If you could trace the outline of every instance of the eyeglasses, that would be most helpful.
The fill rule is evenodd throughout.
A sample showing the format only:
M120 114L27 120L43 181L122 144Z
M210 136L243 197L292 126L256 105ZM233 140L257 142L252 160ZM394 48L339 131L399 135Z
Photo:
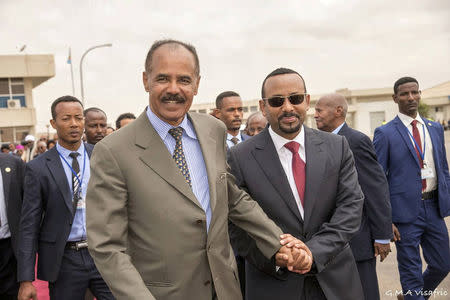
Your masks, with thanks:
M263 98L263 100L267 100L270 106L275 107L280 107L284 104L285 98L289 99L290 103L293 105L297 105L302 104L307 94L306 93L304 94L295 94L287 96L276 96L268 98Z

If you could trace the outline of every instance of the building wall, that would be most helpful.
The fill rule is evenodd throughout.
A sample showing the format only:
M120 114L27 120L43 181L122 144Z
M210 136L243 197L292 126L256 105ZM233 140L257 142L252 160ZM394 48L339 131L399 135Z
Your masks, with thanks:
M9 99L13 99L17 98L12 90L12 80L16 81L23 80L23 90L21 107L16 108L8 108L5 104L0 107L0 143L11 142L20 142L28 134L35 134L36 114L32 93L33 88L39 85L55 75L55 68L53 55L0 55L0 80L7 81L9 86L9 91L1 93L0 97L3 104Z

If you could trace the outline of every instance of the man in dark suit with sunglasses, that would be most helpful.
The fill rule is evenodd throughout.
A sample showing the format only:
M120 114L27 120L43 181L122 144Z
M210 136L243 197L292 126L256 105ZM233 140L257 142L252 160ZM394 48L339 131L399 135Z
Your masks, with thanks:
M262 84L262 98L260 108L270 125L255 137L237 145L230 150L229 164L239 186L244 189L256 200L266 213L279 227L305 242L312 254L313 260L311 265L295 273L275 267L274 263L263 256L255 246L254 241L238 228L232 228L230 234L233 245L246 260L246 291L247 299L275 299L279 298L298 299L363 299L363 293L355 261L349 246L349 241L357 231L360 225L363 202L363 195L359 186L353 158L347 142L344 137L314 130L303 125L310 100L303 78L294 70L279 68L268 75Z

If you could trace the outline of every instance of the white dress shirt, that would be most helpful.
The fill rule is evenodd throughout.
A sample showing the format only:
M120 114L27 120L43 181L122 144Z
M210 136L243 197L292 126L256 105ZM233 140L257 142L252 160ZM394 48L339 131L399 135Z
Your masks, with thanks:
M290 186L302 218L304 218L304 209L301 203L300 199L294 178L293 174L292 165L292 161L293 155L291 151L283 146L287 143L294 141L300 144L299 151L300 158L306 163L305 142L305 137L303 125L302 126L300 132L293 140L289 140L275 133L271 127L269 127L269 133L275 146L277 152L281 163L288 180Z
M4 192L4 188L2 174L0 170L0 218L1 222L0 231L0 239L5 239L10 237L11 235L8 223L6 207L6 201Z
M431 168L434 175L432 178L425 179L427 186L424 192L434 191L437 187L437 181L434 160L433 151L433 147L430 135L426 126L425 127L425 122L420 116L418 112L415 120L417 120L417 128L419 132L422 144L421 146L425 153L424 162L427 166L427 168ZM410 133L410 140L412 144L413 148L415 148L415 144L413 138L412 126L411 123L414 119L402 113L398 113L398 116L402 122L406 127ZM425 143L425 149L423 148ZM425 135L425 140L424 137L424 133Z

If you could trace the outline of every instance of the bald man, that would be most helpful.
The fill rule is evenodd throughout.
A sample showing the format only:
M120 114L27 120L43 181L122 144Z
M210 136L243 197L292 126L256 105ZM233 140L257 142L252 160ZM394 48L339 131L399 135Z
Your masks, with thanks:
M267 125L268 121L267 120L262 113L262 112L259 111L252 114L248 117L246 126L246 130L247 135L252 136L259 134Z
M376 270L376 256L380 255L380 262L384 260L390 251L390 239L392 235L391 207L390 206L388 185L383 171L377 160L373 146L369 137L362 133L349 127L345 121L348 105L346 100L341 94L330 94L320 98L315 107L315 118L318 129L324 131L345 136L353 153L358 174L358 180L365 197L361 226L360 230L350 242L351 248L356 261L361 281L366 299L380 299Z

